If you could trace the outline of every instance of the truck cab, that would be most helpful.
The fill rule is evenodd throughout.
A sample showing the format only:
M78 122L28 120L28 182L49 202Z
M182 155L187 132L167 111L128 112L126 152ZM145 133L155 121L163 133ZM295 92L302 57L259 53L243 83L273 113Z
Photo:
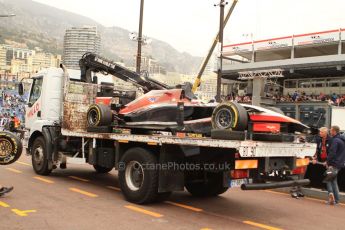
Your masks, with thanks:
M52 125L59 122L62 114L61 114L63 91L63 70L58 68L49 68L38 73L32 78L32 82L26 107L25 121L25 127L29 132L30 137L34 132L41 132L43 127Z

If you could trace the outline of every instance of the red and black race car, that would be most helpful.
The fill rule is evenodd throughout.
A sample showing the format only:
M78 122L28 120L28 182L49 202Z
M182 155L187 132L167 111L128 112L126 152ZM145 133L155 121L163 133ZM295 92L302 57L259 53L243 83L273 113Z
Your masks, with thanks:
M255 140L280 141L293 141L295 133L307 133L309 128L300 122L275 111L261 107L233 102L213 103L206 104L193 100L192 94L188 91L190 87L185 88L183 87L179 89L159 90L153 90L145 94L129 103L111 111L110 100L101 97L96 99L96 104L90 106L88 113L88 125L91 127L108 125L115 121L114 127L129 128L135 132L140 133L144 133L152 131L166 131L177 132L196 133L218 139L232 139L239 140L250 138Z
M307 133L309 128L300 122L275 111L256 106L234 103L236 102L212 103L205 104L197 101L192 91L192 87L190 83L177 86L173 88L146 76L132 71L111 61L92 53L86 53L80 61L81 75L81 80L90 83L97 83L97 79L91 79L91 72L96 72L107 73L138 86L145 94L135 99L124 102L121 94L126 92L118 92L115 96L116 87L112 86L106 90L108 93L98 95L94 104L89 107L87 114L87 118L89 131L109 130L113 127L118 128L128 128L132 132L146 134L158 131L169 131L173 133L181 132L198 134L218 139L228 139L241 140L246 139L276 141L293 141L296 133ZM109 86L102 85L104 89ZM116 97L118 102L113 102Z

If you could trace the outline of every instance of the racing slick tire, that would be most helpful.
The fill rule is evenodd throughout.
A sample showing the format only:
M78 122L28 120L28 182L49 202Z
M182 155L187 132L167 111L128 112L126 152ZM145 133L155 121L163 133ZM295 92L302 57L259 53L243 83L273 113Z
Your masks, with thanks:
M219 104L214 110L211 118L212 128L215 129L225 130L227 129L239 131L243 131L247 128L248 124L248 114L244 107L239 104L235 102L226 102Z
M149 165L153 166L157 164L158 162L157 158L154 153L146 149L138 147L127 149L119 163L119 183L122 191L126 199L131 202L139 204L150 203L157 201L161 201L169 197L170 193L158 193L158 181L159 171L154 168L150 168L144 167Z
M49 175L52 171L53 170L49 168L49 162L47 154L48 154L46 148L46 144L43 136L40 136L35 139L31 148L32 164L34 170L36 174L41 175Z
M18 160L20 157L22 153L22 149L23 149L21 141L19 137L12 133L5 131L1 131L0 134L0 165L6 165L11 164Z
M206 181L186 183L185 187L189 193L193 196L200 197L208 197L217 196L221 194L226 192L228 189L228 187L224 187L223 182L223 175L222 171L217 173L209 173L208 172Z
M97 165L93 165L93 166L97 173L104 174L110 172L113 168L102 167L102 166Z
M92 104L89 108L87 112L87 123L89 127L91 127L106 126L111 125L112 119L112 112L109 107L101 104Z
M218 129L214 129L212 130L211 131L211 138L214 139L232 140L244 140L245 138L245 132L241 131L223 130Z

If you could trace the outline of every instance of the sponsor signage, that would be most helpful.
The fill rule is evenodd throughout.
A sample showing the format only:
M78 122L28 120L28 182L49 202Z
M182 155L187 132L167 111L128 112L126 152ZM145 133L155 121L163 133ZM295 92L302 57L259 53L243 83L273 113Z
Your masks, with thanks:
M278 49L290 47L292 46L292 37L286 37L284 38L274 39L258 41L254 42L254 49L257 51L274 49Z
M339 41L339 32L337 29L336 31L332 31L326 32L316 33L301 35L296 35L294 38L294 45L297 46L311 45L320 44L331 43Z
M244 43L231 45L225 46L223 48L223 52L225 55L234 54L245 53L252 52L252 42L247 42L249 43Z

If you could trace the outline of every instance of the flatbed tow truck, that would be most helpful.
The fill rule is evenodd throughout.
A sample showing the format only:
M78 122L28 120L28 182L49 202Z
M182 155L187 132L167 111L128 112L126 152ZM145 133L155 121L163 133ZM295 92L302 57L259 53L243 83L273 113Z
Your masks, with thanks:
M147 134L140 134L132 133L130 129L116 128L116 123L111 132L89 131L87 125L87 112L90 105L94 104L104 85L98 83L95 77L91 78L91 73L98 72L107 73L140 87L146 92L166 86L149 78L145 77L97 55L87 55L81 59L81 74L77 80L72 78L64 67L45 69L33 76L26 112L25 123L25 132L23 146L31 156L34 171L40 175L49 175L51 171L59 168L65 168L68 163L82 164L87 163L93 166L98 173L107 173L114 168L118 170L119 184L122 192L127 200L140 204L164 200L174 191L182 191L186 188L193 196L216 196L225 192L230 187L240 187L244 190L261 189L266 189L308 184L309 180L293 179L294 175L302 173L308 163L308 157L314 156L316 145L309 143L299 143L297 138L289 142L256 141L248 139L240 140L224 140L184 133L154 132ZM23 93L23 86L19 85L19 93ZM126 95L125 91L117 94ZM117 101L122 100L120 96Z

